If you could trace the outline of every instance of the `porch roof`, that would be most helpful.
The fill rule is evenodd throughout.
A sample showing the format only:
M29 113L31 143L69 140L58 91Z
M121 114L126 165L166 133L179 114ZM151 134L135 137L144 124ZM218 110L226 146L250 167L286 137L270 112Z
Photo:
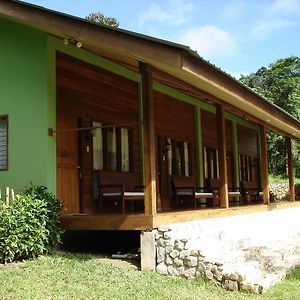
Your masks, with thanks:
M0 16L41 30L59 38L72 38L83 43L83 47L88 51L90 46L116 55L120 55L136 62L145 62L189 84L206 92L246 113L267 126L295 139L300 139L300 122L277 106L273 104L212 64L206 61L187 46L182 45L117 28L93 23L84 19L68 15L16 0L0 0Z

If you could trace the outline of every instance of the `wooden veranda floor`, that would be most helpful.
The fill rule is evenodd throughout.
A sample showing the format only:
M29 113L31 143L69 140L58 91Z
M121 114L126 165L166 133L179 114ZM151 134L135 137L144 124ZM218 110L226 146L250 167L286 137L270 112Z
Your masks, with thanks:
M100 214L64 214L61 218L61 227L66 230L144 230L156 228L160 226L180 222L191 221L201 219L213 218L260 212L268 211L276 209L281 209L300 206L300 201L296 202L285 202L271 203L267 205L260 204L244 206L236 206L225 209L220 208L210 209L211 208L193 210L161 212L153 216L150 216L142 214L108 214L104 213Z

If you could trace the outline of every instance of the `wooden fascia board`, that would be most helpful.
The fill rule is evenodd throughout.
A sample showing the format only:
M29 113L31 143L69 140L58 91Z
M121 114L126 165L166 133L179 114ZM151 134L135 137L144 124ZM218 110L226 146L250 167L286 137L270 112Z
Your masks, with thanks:
M182 56L182 69L175 68L162 64L152 62L156 67L200 89L232 105L262 121L269 128L276 129L280 132L295 139L300 139L300 123L260 97L238 83L235 82L227 76L201 60L185 55Z
M84 48L84 43L108 50L117 53L122 53L126 56L129 56L137 59L143 61L143 57L147 57L147 59L160 61L177 67L181 67L181 52L180 50L162 43L156 42L146 38L142 38L137 35L121 30L117 30L108 27L95 25L85 21L55 12L38 8L34 6L29 6L16 2L0 0L0 15L7 18L23 24L46 32L53 35L63 38L73 38L82 42Z

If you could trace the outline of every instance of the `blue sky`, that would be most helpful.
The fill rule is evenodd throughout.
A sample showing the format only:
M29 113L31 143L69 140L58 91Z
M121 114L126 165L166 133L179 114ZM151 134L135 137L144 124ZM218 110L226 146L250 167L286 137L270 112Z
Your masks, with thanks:
M263 66L267 66L275 60L293 55L300 56L300 0L170 0L111 0L107 1L91 0L33 0L28 2L73 15L83 17L91 12L100 11L106 16L118 18L121 28L153 36L187 45L198 52L202 57L236 77L242 74L248 74Z

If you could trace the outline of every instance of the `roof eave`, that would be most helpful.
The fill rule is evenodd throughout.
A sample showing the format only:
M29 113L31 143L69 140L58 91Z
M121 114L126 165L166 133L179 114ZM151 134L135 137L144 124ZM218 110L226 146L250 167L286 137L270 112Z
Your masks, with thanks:
M203 59L195 52L189 49L189 47L139 34L121 29L113 28L109 26L97 25L80 18L60 13L23 2L15 1L0 0L0 15L1 15L27 25L44 31L60 38L71 37L90 45L117 53L142 61L149 63L172 75L176 76L194 86L200 88L225 101L243 110L247 109L259 119L266 122L267 126L277 128L288 135L300 139L300 122L285 112L227 74L213 65Z

